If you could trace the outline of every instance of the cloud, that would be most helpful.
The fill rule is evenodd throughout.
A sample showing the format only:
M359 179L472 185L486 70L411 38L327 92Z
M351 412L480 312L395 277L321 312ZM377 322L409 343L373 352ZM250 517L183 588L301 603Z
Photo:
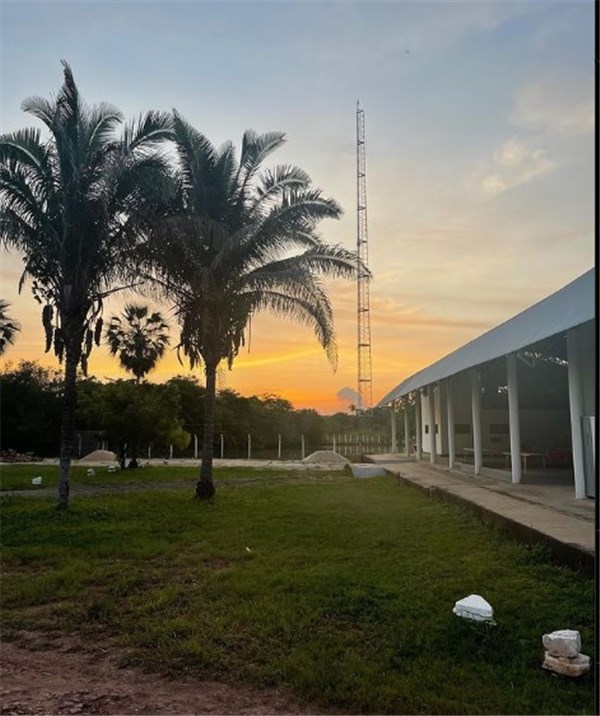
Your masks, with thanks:
M592 133L594 129L594 106L593 85L591 79L589 85L566 75L547 74L523 86L515 93L513 109L509 119L515 126L530 129L539 129L550 132L575 135Z
M545 149L532 147L524 141L515 136L505 141L498 149L493 152L491 158L483 163L474 173L470 180L484 196L493 197L513 188L530 182L534 179L548 173L556 167L556 163L549 158Z
M336 397L341 401L350 402L351 404L358 405L360 401L360 397L358 393L350 387L347 386L342 388L336 393Z

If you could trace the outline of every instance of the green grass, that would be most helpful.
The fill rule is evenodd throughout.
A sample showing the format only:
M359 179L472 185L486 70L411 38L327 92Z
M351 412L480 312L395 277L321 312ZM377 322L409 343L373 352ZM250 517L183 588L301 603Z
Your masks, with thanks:
M212 504L196 503L187 490L133 492L74 500L67 514L56 512L52 500L3 494L3 607L5 631L36 628L80 631L92 638L110 637L127 650L127 663L159 671L286 688L313 707L353 713L505 714L594 713L594 685L592 675L569 681L541 670L543 633L564 627L581 630L584 652L594 657L594 584L591 578L549 563L543 551L516 544L453 505L437 502L386 477L358 481L343 475L251 473L255 482L225 484ZM450 612L455 601L470 593L480 593L495 607L496 628L461 621Z
M106 466L92 466L95 474L88 477L87 472L90 466L74 465L71 469L70 483L75 491L78 485L105 487L149 483L189 482L192 486L198 478L199 467L189 466L169 466L153 465L109 473ZM57 487L59 470L58 465L41 465L0 463L0 491L28 490L33 491ZM292 482L298 479L305 481L310 480L310 475L293 470L270 468L261 474L254 468L241 466L216 468L213 473L216 481L255 481L260 479L270 484L280 480ZM313 472L321 481L339 476L340 470ZM33 485L31 481L36 476L42 476L42 485Z

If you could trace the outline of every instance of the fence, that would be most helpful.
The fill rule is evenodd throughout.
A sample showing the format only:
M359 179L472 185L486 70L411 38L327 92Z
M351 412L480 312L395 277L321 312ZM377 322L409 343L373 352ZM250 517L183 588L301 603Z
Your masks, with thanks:
M246 445L229 446L226 433L220 433L215 436L214 451L214 458L237 459L300 460L311 453L311 447L305 435L301 434L292 440L284 440L281 435L274 436L271 446L261 447L254 446L251 432L247 436ZM325 435L325 442L315 448L322 450L332 450L355 462L360 461L365 454L380 454L390 452L391 446L388 436L380 433L340 433ZM156 446L150 445L141 446L138 452L138 459L200 459L202 450L201 436L193 435L189 446L185 449L179 449L171 445ZM99 441L96 447L108 449L108 443Z

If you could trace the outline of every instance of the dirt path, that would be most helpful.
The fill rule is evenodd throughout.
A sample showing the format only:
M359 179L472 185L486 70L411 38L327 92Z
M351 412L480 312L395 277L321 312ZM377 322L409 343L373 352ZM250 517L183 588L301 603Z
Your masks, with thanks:
M48 637L42 634L30 634L21 636L18 642L1 642L0 647L0 714L301 714L316 713L298 705L283 693L276 690L257 690L242 686L233 686L212 681L195 680L191 678L173 679L131 668L119 668L117 664L119 653L105 646L85 647L73 637L64 635Z

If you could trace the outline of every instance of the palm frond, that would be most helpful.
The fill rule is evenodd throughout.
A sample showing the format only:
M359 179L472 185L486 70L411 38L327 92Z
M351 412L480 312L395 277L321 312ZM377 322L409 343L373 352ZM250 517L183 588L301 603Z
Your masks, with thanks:
M170 113L155 111L150 111L141 115L133 121L126 125L123 131L122 142L129 152L142 148L147 149L154 150L158 144L173 138L173 118Z

